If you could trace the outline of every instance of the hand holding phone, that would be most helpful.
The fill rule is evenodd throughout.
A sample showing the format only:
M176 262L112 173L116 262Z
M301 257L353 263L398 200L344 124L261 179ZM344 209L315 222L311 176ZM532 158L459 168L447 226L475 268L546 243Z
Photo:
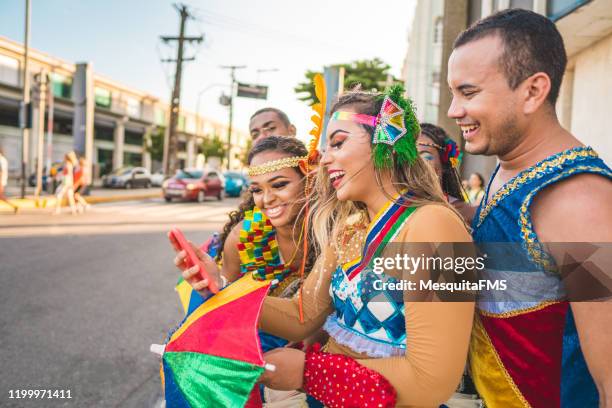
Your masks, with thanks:
M202 278L208 280L208 290L215 294L219 292L219 288L216 281L213 279L211 279L205 268L204 263L199 259L194 250L185 237L181 231L177 228L173 228L170 232L171 237L177 242L181 250L184 250L186 254L186 263L188 267L192 267L198 264L200 274Z

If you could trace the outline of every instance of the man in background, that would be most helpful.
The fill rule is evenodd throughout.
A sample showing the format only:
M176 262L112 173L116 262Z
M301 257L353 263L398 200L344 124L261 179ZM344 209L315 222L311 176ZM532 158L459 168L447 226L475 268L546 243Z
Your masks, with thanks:
M296 137L296 128L290 121L287 115L279 109L271 107L267 107L257 111L251 116L249 126L249 131L254 145L260 140L273 135L279 136Z

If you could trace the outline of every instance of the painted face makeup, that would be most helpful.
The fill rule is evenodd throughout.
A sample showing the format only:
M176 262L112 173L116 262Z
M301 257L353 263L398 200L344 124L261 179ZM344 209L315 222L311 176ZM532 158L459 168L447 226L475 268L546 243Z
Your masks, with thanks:
M378 186L371 158L372 150L370 140L372 136L360 125L352 121L344 120L331 120L327 128L327 146L320 164L325 167L332 187L336 190L337 198L342 201L365 201L370 187ZM351 111L350 108L344 107L342 111Z

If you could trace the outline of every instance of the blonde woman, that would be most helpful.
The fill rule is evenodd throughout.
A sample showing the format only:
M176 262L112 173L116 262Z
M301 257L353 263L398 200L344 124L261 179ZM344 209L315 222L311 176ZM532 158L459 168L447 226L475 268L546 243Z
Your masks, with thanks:
M387 94L352 92L343 95L332 109L327 131L327 143L316 181L317 197L312 216L312 228L322 252L304 284L301 308L299 298L287 299L268 297L264 304L259 325L263 330L293 341L302 340L322 327L331 335L323 349L315 347L306 352L286 348L273 350L265 354L266 361L276 365L276 371L263 373L260 381L268 387L279 390L302 389L329 407L364 406L438 406L448 400L460 381L466 359L474 307L473 302L441 302L436 293L427 290L396 292L385 289L402 280L416 282L431 279L430 271L418 268L405 275L399 268L373 273L372 264L375 258L392 258L399 254L417 257L427 254L432 242L470 242L471 238L461 218L447 203L434 173L419 157L415 144L419 128L410 104L402 97L403 89L394 86Z
M76 155L72 150L64 156L63 173L62 181L56 192L56 203L55 214L60 214L62 203L65 197L67 196L72 215L76 215L77 211L75 202L74 177L74 169L78 162Z

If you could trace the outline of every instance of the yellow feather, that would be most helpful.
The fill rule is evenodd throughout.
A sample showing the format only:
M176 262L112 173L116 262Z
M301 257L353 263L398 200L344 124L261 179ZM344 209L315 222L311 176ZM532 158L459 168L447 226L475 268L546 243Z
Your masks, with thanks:
M318 103L313 104L312 107L314 114L311 118L314 126L310 133L313 137L310 141L309 146L309 157L316 155L316 151L318 146L323 128L324 119L326 103L326 90L324 78L321 74L316 74L313 79L315 90L315 94L318 100Z

